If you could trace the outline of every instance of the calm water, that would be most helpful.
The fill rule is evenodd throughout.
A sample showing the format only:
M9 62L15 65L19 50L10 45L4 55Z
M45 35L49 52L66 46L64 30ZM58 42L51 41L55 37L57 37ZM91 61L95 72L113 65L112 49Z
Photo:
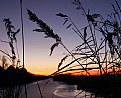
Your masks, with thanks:
M117 94L116 95L118 96L112 96L112 94L108 95L109 96L102 94L104 95L95 95L89 92L83 91L84 90L79 90L77 89L77 85L69 85L62 82L53 81L52 79L50 79L46 80L38 81L41 91L43 98L121 98L121 96L119 96L120 94L120 90L118 92L118 89L116 90ZM38 82L33 82L35 83L28 84L27 87L27 92L28 98L41 98L39 90L37 83ZM14 91L12 94L16 94L17 93L13 93L17 91L18 91L18 86L15 88L12 89L10 88L10 89L0 89L0 98L4 98L3 92L5 95L9 93L8 92L9 90L12 91L13 91L13 89L15 90ZM25 95L25 91L24 87L21 87L22 89L21 88L22 92L20 94L20 98L26 98ZM8 90L7 93L6 94L6 90ZM49 82L47 81L50 80ZM119 88L120 89L120 86Z
M86 98L90 98L91 94L91 93L83 91L84 90L77 90L77 86L75 85L68 85L64 83L60 82L56 82L52 80L50 80L50 81L45 87L44 89L44 86L47 81L48 80L42 80L44 81L39 81L39 84L41 88L42 93L44 97L45 98L78 98L82 97L80 98L85 98L86 95ZM35 81L34 83L30 83L32 84L27 85L28 91L28 98L41 98L39 92L37 85L37 84Z
M105 98L103 97L96 96L93 94L82 90L78 90L77 88L77 85L69 85L62 82L53 81L52 79L50 79L46 80L38 81L41 91L43 98ZM27 92L28 98L41 98L39 90L37 83L38 82L33 82L35 83L28 84L27 87ZM20 98L26 98L25 96L25 92L24 85L21 90L23 91L20 94ZM6 91L4 90L0 90L0 97L0 98L4 98L5 97L1 95L2 94L4 94L2 93ZM14 88L15 92L17 89ZM112 98L110 97L105 97L108 98ZM50 80L49 82L47 81Z

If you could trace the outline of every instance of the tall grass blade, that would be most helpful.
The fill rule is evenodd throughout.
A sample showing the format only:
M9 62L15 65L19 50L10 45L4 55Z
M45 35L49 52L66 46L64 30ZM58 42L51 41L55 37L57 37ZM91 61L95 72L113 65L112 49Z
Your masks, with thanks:
M58 71L59 69L62 64L67 58L69 55L65 56L65 57L61 59L60 63L58 65Z
M51 48L50 57L52 55L54 48L58 46L59 44L60 43L56 43L52 45Z

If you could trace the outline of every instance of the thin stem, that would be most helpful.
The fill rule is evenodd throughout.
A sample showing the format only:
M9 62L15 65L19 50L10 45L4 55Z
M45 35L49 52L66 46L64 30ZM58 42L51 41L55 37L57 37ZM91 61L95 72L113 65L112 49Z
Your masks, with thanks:
M118 0L115 0L116 3L121 14L121 9L117 1Z
M25 50L24 43L24 27L23 20L23 16L22 9L23 11L22 6L22 0L20 0L20 6L21 10L20 8L21 21L22 31L22 39L23 51L23 69L25 67L24 64L24 58L25 60L24 55L25 54L24 51ZM28 98L27 95L27 89L26 84L24 85L25 89L25 94L26 98Z
M93 33L91 25L88 19L87 19L90 29L91 34L94 42L95 47L95 51L98 49L97 44L97 40L96 42L95 35ZM100 59L98 54L96 54L97 56L97 58L96 58L99 63L100 71L101 76L102 74L101 68L102 66L100 64ZM86 12L81 3L80 1L82 11L83 11L85 16L87 16ZM88 12L88 14L89 14L89 13Z
M23 51L23 69L25 67L24 64L25 66L24 62L25 63L24 59L25 61L24 53L25 55L24 51L25 53L24 49L25 51L24 38L24 29L23 16L22 9L23 11L22 6L22 0L20 0L20 5L21 9L20 12L21 10L20 16L21 14L21 21L22 33L22 39Z
M77 31L76 31L72 28L76 34L78 34L80 38L81 37L84 41L84 38L80 31L71 19L71 18L68 17L69 19L72 23L74 27L75 27ZM94 51L87 42L86 40L85 42L88 46L93 53ZM80 33L78 33L78 32L79 32Z
M42 93L38 82L37 80L37 84L39 91L41 98L43 98Z
M16 46L17 54L18 58L16 67L18 67L18 65L20 61L19 53L18 49L17 40L16 42Z
M66 50L76 61L86 72L90 77L90 74L82 65L76 58L66 47L61 41L60 43Z

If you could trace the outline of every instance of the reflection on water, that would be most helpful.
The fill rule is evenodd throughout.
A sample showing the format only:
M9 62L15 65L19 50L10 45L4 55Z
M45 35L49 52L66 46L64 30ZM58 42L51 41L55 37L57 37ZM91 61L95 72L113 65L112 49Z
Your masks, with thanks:
M54 80L52 80L47 83L48 80L41 80L40 82L39 80L39 84L43 97L44 98L113 98L111 97L106 97L98 95L93 94L89 92L87 92L83 90L79 90L77 89L77 85L69 85L62 82L52 81ZM32 83L27 85L28 98L41 98L39 90L37 84L37 82ZM24 89L23 87L23 94L25 90ZM24 98L26 97L22 97L20 98ZM46 82L47 84L45 87ZM116 98L118 98L117 97L113 97ZM121 97L118 97L119 98L121 98Z
M115 96L110 95L110 92L109 95L105 94L93 93L82 90L78 90L77 87L77 85L69 85L62 82L54 81L51 79L52 80L47 83L48 80L43 80L39 81L39 85L43 96L43 98L121 98L121 97ZM33 82L35 83L32 83L28 85L27 86L28 98L41 98L39 90L37 84L37 82ZM46 82L47 84L45 87ZM121 92L116 92L119 93Z
M59 82L51 80L46 86L44 89L44 86L47 81L48 80L41 80L43 81L39 81L39 84L44 98L64 98L62 97L67 98L93 98L95 97L90 97L91 95L91 93L83 91L84 90L79 90L77 89L77 85L69 85L62 82ZM28 87L28 98L41 98L38 90L36 82L29 84ZM99 96L98 98L100 98Z
M49 81L47 85L46 85L44 89L44 86L48 80L41 80L43 81L39 81L39 84L44 98L103 98L105 97L96 96L93 94L89 92L87 92L83 90L79 90L77 89L77 85L69 85L62 82L52 81L54 80ZM28 94L28 98L41 98L40 96L36 82L32 83L28 85L28 91L29 89Z
M75 98L76 97L76 98L79 98L79 97L85 97L85 96L88 96L88 98L89 98L89 96L91 96L91 93L88 92L86 92L82 90L77 90L77 86L76 85L66 85L66 84L61 85L56 88L56 90L54 91L54 95L56 95L56 96L60 96L60 97L66 97L66 98ZM87 97L86 98L87 98Z
M61 82L53 81L54 80L49 81L47 85L45 87L45 83L46 84L48 80L41 80L40 82L39 80L39 84L43 97L44 98L64 98L62 97L67 98L121 98L121 97L114 97L110 96L106 97L108 96L105 97L105 95L101 96L103 95L95 95L91 93L87 92L83 90L79 90L77 89L77 85L69 85ZM28 98L41 98L39 90L37 84L37 82L33 82L35 83L31 83L27 85L27 92ZM23 86L21 94L23 96L19 98L25 98L25 90ZM0 89L0 94L3 94L2 93L2 92ZM1 95L0 96L0 98L3 98L5 97L1 97Z

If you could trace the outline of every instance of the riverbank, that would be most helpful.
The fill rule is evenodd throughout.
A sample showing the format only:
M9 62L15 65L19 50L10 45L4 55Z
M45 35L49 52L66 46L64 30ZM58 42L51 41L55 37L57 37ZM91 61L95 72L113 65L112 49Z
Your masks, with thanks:
M45 79L49 78L46 76L36 75L28 72L25 68L15 68L12 66L10 66L6 69L2 69L4 68L0 67L0 88L3 88L17 85L21 85L30 83L36 81Z
M79 91L80 89L85 90L85 91L94 93L96 95L100 95L106 97L112 96L110 97L113 98L121 98L121 93L120 95L121 89L121 76L120 74L118 75L110 75L94 76L79 76L63 75L59 75L55 77L53 77L53 80L56 81L62 81L68 84L78 85L77 86Z

